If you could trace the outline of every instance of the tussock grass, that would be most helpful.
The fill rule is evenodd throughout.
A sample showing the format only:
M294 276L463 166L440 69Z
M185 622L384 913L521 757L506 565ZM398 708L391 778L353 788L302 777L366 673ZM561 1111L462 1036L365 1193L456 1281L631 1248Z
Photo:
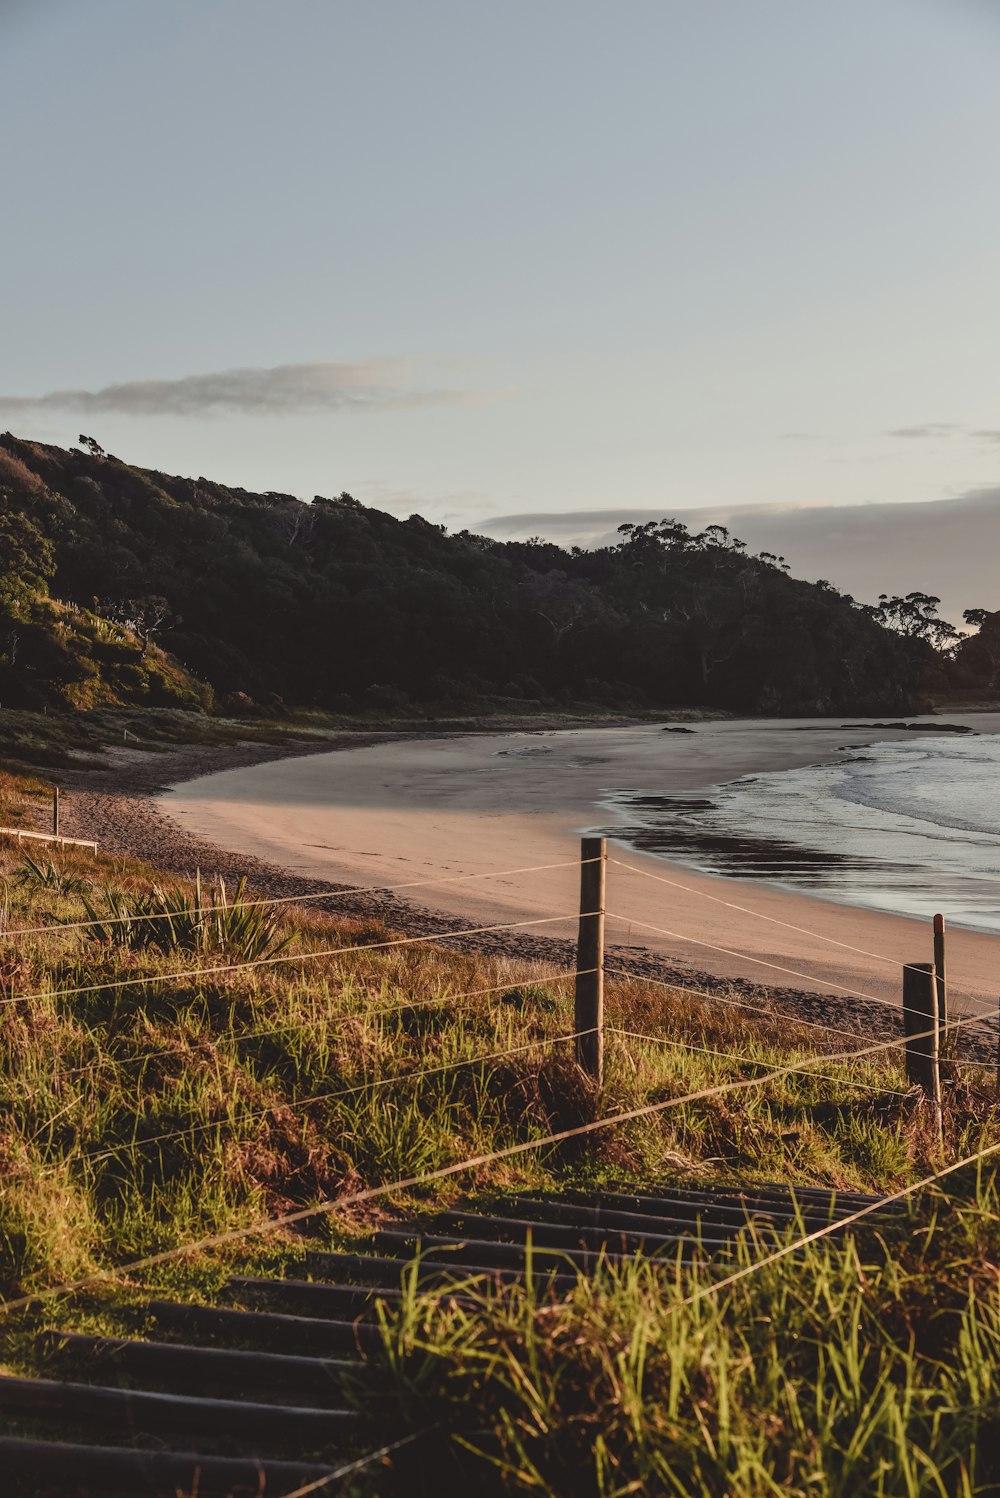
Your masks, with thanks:
M410 1274L400 1309L382 1310L382 1371L386 1402L404 1411L411 1430L434 1428L436 1451L420 1450L420 1464L433 1470L438 1493L573 1495L578 1498L623 1498L627 1494L759 1498L780 1493L802 1498L914 1498L995 1493L1000 1485L1000 1306L996 1270L1000 1239L996 1173L984 1169L914 1202L895 1225L845 1242L820 1241L713 1294L704 1294L720 1276L750 1262L769 1245L742 1242L728 1264L678 1267L640 1260L580 1280L569 1295L555 1299L537 1285L471 1286L463 1304L419 1294ZM394 1491L419 1491L418 1473L401 1457Z
M91 888L90 880L84 876L66 871L53 859L41 857L35 858L25 853L21 869L15 877L20 884L30 886L34 885L53 890L65 895L84 894Z

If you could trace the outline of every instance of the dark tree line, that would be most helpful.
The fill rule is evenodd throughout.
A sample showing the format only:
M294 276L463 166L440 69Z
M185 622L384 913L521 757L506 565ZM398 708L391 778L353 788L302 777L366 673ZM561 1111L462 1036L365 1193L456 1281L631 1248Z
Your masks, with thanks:
M567 550L539 541L501 543L465 532L452 536L416 515L402 521L342 495L304 503L287 494L265 494L133 468L106 454L92 438L77 453L6 437L0 440L0 702L67 698L59 673L101 669L79 643L60 654L53 641L52 599L76 608L77 616L120 624L140 642L138 673L153 671L161 647L221 698L345 709L357 705L473 704L487 700L713 706L751 713L899 712L915 706L928 672L940 658L928 594L863 608L828 584L792 579L782 557L752 554L721 526L694 533L674 521L622 527L618 543L595 551ZM154 695L189 694L187 677L156 683ZM13 655L3 640L18 635Z

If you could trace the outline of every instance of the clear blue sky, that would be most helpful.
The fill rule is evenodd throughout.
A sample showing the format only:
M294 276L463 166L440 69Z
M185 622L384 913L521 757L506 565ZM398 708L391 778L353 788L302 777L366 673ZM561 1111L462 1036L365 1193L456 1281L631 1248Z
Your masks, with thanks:
M988 0L344 0L0 0L0 119L5 147L0 427L65 444L83 430L134 463L309 496L348 489L367 502L460 525L515 511L932 500L1000 482L1000 178L1000 4Z

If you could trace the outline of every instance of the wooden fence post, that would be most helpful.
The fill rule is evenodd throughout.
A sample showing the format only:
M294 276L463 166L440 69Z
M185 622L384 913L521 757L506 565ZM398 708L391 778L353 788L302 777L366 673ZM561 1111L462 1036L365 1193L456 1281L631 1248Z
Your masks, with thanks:
M603 837L588 837L581 840L580 913L577 952L577 973L575 989L576 1060L600 1088L603 1080L603 1000L606 841Z
M903 967L903 1014L906 1043L906 1069L908 1080L920 1086L931 1103L939 1134L942 1126L939 1050L939 1023L937 975L933 963L911 963Z
M53 787L52 812L52 825L53 835L59 837L60 803L59 799L60 795L58 787Z
M933 943L934 961L937 983L938 1015L939 1025L942 1031L946 1030L948 1018L946 967L946 935L945 918L941 913L933 916Z

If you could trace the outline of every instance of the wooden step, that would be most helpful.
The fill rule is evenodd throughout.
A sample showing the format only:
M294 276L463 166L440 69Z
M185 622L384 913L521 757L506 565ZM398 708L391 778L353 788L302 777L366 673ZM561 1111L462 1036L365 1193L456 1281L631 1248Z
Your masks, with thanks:
M638 1231L625 1231L608 1227L559 1222L535 1218L488 1216L480 1213L446 1212L436 1220L440 1228L448 1232L474 1231L479 1239L488 1233L505 1242L526 1242L529 1236L536 1247L557 1248L563 1247L602 1250L619 1255L651 1254L673 1245L694 1241L707 1248L720 1248L731 1241L731 1236L720 1236L718 1229L700 1233L696 1227L683 1232L671 1231L650 1224Z
M371 1318L377 1301L381 1300L391 1304L399 1301L401 1294L399 1289L332 1284L326 1281L291 1278L261 1278L245 1276L235 1276L226 1282L228 1291L241 1300L280 1300L285 1304L297 1303L307 1307L310 1315L321 1315L326 1312L339 1318Z
M37 1498L41 1490L67 1498L177 1498L177 1494L197 1493L199 1498L231 1498L235 1495L282 1494L329 1476L332 1465L303 1461L232 1457L167 1450L140 1450L116 1446L77 1444L0 1436L0 1469L5 1497L16 1481L23 1498Z
M358 1272L367 1274L373 1283L385 1283L387 1287L399 1286L403 1273L413 1262L413 1255L402 1257L384 1257L372 1255L343 1256L323 1251L309 1252L306 1257L307 1266L317 1279L342 1272L342 1258L347 1257L358 1264ZM470 1264L443 1256L420 1259L417 1280L420 1291L445 1285L450 1281L463 1280L481 1276L502 1284L515 1282L523 1277L522 1270ZM554 1270L545 1274L546 1283L557 1289L570 1290L576 1283L576 1275L558 1273Z
M252 1454L261 1454L259 1448L275 1442L303 1444L310 1450L337 1446L358 1421L353 1411L163 1393L81 1383L0 1375L0 1409L47 1419L67 1419L97 1426L148 1432L185 1432L209 1434L217 1438L243 1438Z
M287 1397L306 1393L310 1404L325 1406L343 1402L340 1392L345 1379L364 1377L364 1365L357 1359L329 1359L176 1343L115 1338L48 1330L39 1339L42 1349L59 1357L60 1365L71 1360L77 1380L84 1381L89 1373L101 1376L102 1382L119 1373L135 1378L171 1384L182 1383L185 1388L234 1387L241 1393L250 1390L276 1391Z
M261 1350L282 1351L293 1350L321 1355L346 1355L378 1345L379 1337L377 1328L370 1324L316 1316L306 1316L164 1301L150 1301L146 1308L156 1326L219 1340L227 1344L244 1343Z

